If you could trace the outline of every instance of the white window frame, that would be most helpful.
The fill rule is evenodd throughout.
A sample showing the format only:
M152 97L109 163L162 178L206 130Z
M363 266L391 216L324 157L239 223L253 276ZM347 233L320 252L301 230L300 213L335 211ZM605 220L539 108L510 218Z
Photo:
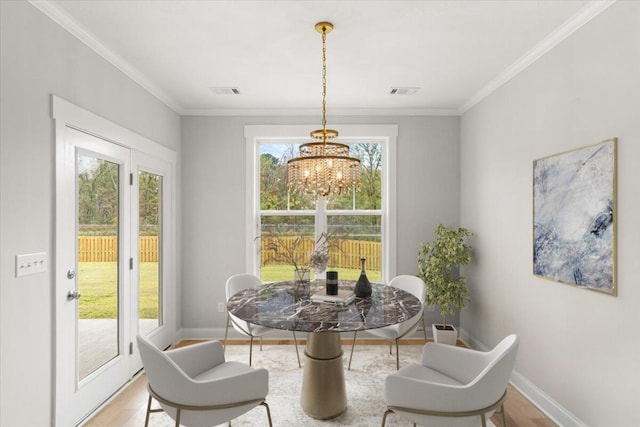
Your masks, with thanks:
M381 211L382 255L382 281L387 282L397 274L397 246L396 199L396 160L398 125L363 125L335 125L340 133L339 141L345 143L366 139L381 143L382 149L382 206ZM246 159L246 271L259 275L259 242L256 238L260 232L260 217L261 213L259 196L260 182L259 143L291 141L291 143L309 140L309 131L318 127L313 125L245 125ZM281 211L287 215L308 215L310 211ZM358 211L347 211L351 214Z

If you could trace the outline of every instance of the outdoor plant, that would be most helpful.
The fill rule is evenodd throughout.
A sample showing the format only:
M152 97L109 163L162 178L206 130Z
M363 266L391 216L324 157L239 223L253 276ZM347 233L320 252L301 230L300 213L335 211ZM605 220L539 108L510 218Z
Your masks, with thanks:
M329 250L341 250L341 238L338 232L323 232L315 242L313 250L309 251L308 244L304 244L312 239L301 235L294 236L279 234L268 234L262 238L265 239L266 258L263 261L264 264L271 263L288 264L293 266L295 270L311 268L317 273L325 271L328 265L330 259L329 254Z
M304 248L304 242L310 238L303 236L291 236L276 234L270 234L262 238L265 240L265 248L267 251L266 257L262 260L264 264L273 263L284 264L288 264L293 266L295 270L306 268L307 260L306 250Z
M318 244L317 241L314 251L310 254L309 265L311 269L313 269L316 275L322 272L326 271L330 257L329 256L328 250L327 246L323 244Z
M464 309L466 303L470 298L465 277L459 275L458 270L460 266L468 264L471 259L471 246L465 244L464 239L474 234L467 229L461 228L446 227L441 224L434 229L435 241L428 243L422 243L418 258L418 276L426 283L426 296L425 305L440 305L444 325L446 325L446 316L454 314L456 310Z

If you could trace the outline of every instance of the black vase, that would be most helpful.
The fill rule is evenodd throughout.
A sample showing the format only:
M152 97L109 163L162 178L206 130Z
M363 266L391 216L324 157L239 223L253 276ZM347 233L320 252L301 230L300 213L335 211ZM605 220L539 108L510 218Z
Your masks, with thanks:
M371 284L366 275L365 268L365 263L366 259L361 257L361 273L359 278L354 288L354 292L357 297L363 298L370 297L372 293L372 289Z

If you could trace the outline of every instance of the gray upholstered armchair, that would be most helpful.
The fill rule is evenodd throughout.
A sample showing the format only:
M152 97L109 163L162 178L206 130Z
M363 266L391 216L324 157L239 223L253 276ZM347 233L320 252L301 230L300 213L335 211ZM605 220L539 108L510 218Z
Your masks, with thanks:
M149 396L144 427L148 426L150 412L164 411L175 420L175 426L208 427L216 425L232 420L259 405L265 406L270 427L272 423L269 408L265 400L268 390L268 372L264 369L255 369L239 362L226 362L221 344L216 341L205 342L167 351L161 351L148 338L138 335L137 340L140 353L147 377ZM152 398L158 401L162 409L151 409Z
M384 414L382 423L384 427L388 414L395 413L415 423L425 426L453 426L457 427L486 425L486 418L491 416L496 409L500 408L505 426L504 401L506 397L506 390L515 362L519 341L517 335L510 335L502 340L492 351L484 352L442 344L428 343L423 347L422 363L405 367L385 378L384 397L388 409Z

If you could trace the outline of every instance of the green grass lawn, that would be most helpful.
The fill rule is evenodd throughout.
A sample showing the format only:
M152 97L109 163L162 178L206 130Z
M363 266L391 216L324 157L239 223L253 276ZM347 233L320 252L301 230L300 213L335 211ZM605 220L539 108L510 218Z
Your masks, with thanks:
M79 314L81 319L116 319L117 307L117 264L113 262L85 262L79 264L79 270L80 292L82 296L79 301ZM140 318L155 319L158 315L158 292L157 263L140 263ZM293 267L289 265L275 265L271 264L261 267L261 280L267 282L285 280L293 280ZM357 280L360 274L360 269L352 269L341 268L337 269L340 280ZM381 280L381 275L379 271L367 271L367 278L373 282ZM224 283L219 283L220 288L224 288Z
M266 282L285 280L293 280L294 274L294 268L290 265L283 265L269 264L261 267L261 281ZM338 277L342 280L357 280L360 275L360 269L336 268L338 269L329 268L329 270L338 271ZM367 269L366 273L369 280L373 282L380 281L381 279L381 271L368 271ZM311 272L312 280L315 273Z
M116 319L117 307L117 264L113 262L86 262L79 264L79 270L80 292L82 296L79 301L79 315L81 319ZM157 318L158 314L158 263L140 263L140 305L139 310L140 318Z

